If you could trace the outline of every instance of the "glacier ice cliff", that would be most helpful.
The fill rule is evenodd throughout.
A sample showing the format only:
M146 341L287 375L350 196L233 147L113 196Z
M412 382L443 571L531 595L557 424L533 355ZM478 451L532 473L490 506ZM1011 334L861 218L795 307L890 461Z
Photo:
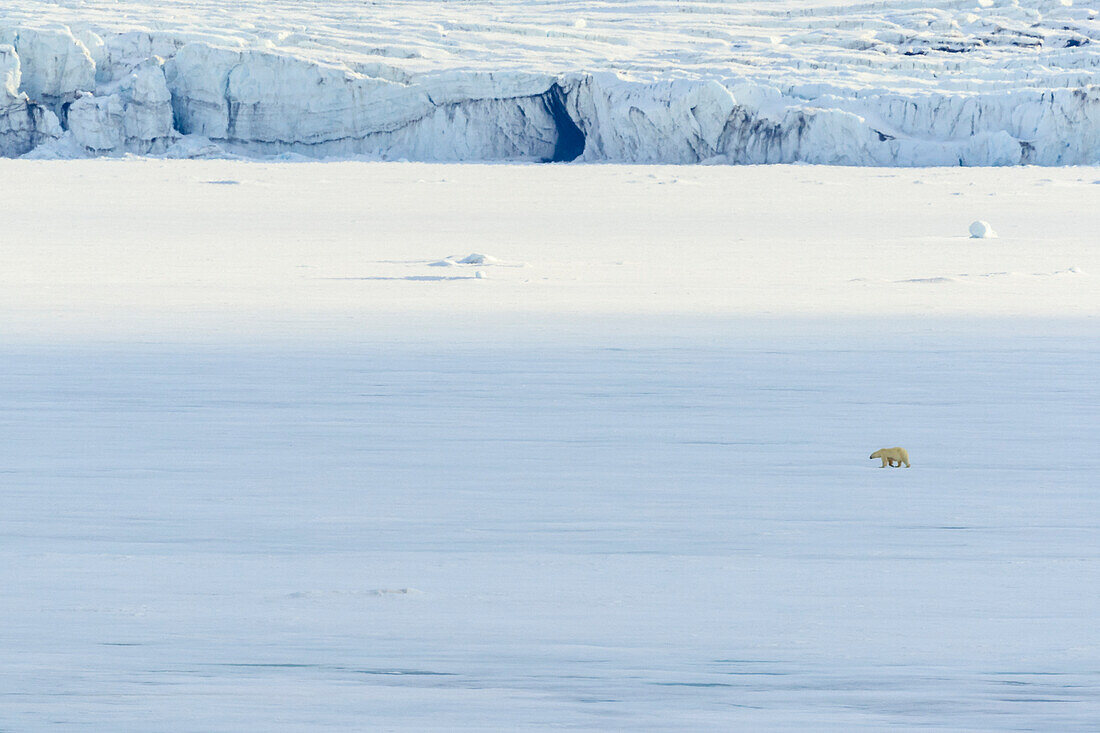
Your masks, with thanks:
M20 60L13 46L0 43L0 155L9 156L21 155L33 149L43 142L60 136L62 131L56 115L41 105L33 103L25 92L21 91L22 75Z
M933 84L861 85L814 77L705 73L643 74L610 70L549 72L522 68L430 68L313 57L197 32L73 30L60 26L0 29L0 155L50 157L135 154L342 157L439 161L556 161L755 164L800 162L847 165L1064 165L1100 163L1100 57L1091 42L1100 30L1058 30L1060 68L1042 84L971 81ZM843 43L855 63L868 53L886 54L898 68L937 57L937 68L951 70L952 59L999 44L1028 50L1045 39L1019 25L998 34L968 16L962 20L980 30L959 33L959 21L930 14L919 21L933 40L870 24ZM812 30L784 39L787 50L820 43L822 30ZM379 54L402 57L401 49L385 48ZM1018 76L1028 78L1026 63Z
M94 154L125 152L132 152L144 154L165 152L180 136L173 127L172 100L162 69L155 59L138 65L130 75L121 79L109 93L83 93L68 106L66 118L73 140L80 149Z

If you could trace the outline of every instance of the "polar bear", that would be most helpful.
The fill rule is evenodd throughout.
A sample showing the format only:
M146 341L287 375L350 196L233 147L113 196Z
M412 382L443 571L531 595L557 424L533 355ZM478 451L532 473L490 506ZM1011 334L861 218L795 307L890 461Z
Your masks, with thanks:
M889 466L898 468L903 462L907 468L911 467L907 451L903 448L899 447L881 449L871 454L869 458L872 459L878 458L882 460L881 469Z

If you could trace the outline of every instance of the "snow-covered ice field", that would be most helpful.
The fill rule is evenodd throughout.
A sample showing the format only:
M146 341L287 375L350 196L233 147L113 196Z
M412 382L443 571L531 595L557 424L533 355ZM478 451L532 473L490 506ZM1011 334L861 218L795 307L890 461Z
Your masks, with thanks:
M589 166L235 163L223 161L0 161L5 227L0 293L6 331L33 339L57 333L177 339L222 332L227 338L337 335L383 329L478 339L490 322L513 322L521 333L569 315L574 325L598 316L647 316L646 331L662 318L931 316L1095 319L1098 315L1100 168L876 169L800 166ZM968 227L975 220L989 221L999 237L971 240ZM479 266L457 263L472 253L491 258Z
M611 730L1094 730L1100 715L1100 515L1098 429L1100 169L1035 170L298 164L129 160L70 162L0 161L5 226L0 254L0 730ZM891 444L908 447L914 467L881 471L868 453ZM998 238L969 239L968 226L988 220Z
M296 349L176 349L159 346L3 350L2 377L4 468L0 686L4 729L170 730L449 729L805 729L1093 730L1100 710L1098 459L1087 448L1097 430L1096 344L1024 337L979 347L949 339L875 347L741 341L733 329L721 342L663 347L395 348L383 343ZM896 442L909 446L914 468L884 471L866 457L873 448Z

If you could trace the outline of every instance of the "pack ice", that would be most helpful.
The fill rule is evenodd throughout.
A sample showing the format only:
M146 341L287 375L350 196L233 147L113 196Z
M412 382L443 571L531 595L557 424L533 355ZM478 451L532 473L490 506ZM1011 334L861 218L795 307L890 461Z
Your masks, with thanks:
M18 0L0 21L0 155L50 157L137 154L350 157L436 161L598 161L672 163L810 163L856 165L1064 165L1100 163L1100 23L1095 9L1066 0L970 0L927 5L911 0L759 3L625 2L546 4L524 1L441 3L424 0L376 5L291 2L180 0L167 11L148 0L93 0L72 5Z

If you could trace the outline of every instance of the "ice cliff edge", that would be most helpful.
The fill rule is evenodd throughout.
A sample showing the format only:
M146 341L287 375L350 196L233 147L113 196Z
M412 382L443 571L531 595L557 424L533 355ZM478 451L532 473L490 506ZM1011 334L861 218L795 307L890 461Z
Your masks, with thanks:
M386 68L358 69L263 49L230 47L165 32L130 32L106 36L60 28L0 30L0 156L79 157L129 153L180 156L227 154L260 157L291 153L313 158L358 157L436 161L589 161L667 163L809 163L855 165L1067 165L1100 163L1100 86L1085 83L1049 88L935 91L782 86L759 80L702 79L636 80L609 71L544 73L521 70L435 70L412 74ZM1100 62L1094 54L1085 60L1095 68Z

